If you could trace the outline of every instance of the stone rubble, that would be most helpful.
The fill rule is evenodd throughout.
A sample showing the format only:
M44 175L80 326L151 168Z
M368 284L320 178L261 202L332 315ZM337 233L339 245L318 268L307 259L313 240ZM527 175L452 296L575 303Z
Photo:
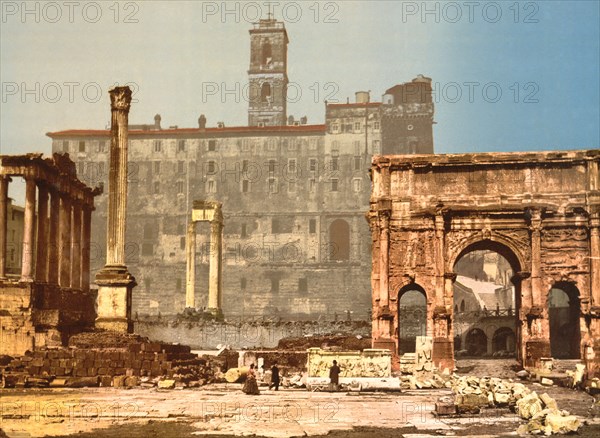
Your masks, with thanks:
M479 413L482 408L491 407L509 407L523 419L528 420L527 424L520 426L517 431L520 434L540 434L549 435L557 433L563 434L577 431L581 425L580 419L564 410L560 410L555 400L546 393L539 395L521 383L492 377L451 376L449 381L455 396L454 404L458 413ZM441 409L447 411L447 402L440 401Z

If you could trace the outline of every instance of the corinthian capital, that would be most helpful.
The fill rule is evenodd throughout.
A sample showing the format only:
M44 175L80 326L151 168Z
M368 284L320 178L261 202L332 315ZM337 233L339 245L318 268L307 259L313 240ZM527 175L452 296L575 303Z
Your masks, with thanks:
M111 109L115 110L128 112L129 111L132 98L132 93L131 89L127 86L120 87L118 86L109 90L111 101Z

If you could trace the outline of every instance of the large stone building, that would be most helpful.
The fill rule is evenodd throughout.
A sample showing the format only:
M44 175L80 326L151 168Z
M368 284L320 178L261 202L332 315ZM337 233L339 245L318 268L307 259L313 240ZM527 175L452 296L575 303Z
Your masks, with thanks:
M372 155L383 153L433 153L431 80L422 76L387 90L381 102L371 102L368 92L357 92L355 103L325 104L325 123L309 125L304 117L297 121L287 114L286 97L288 35L283 23L269 19L259 21L250 32L251 45L249 79L251 97L248 112L248 126L228 127L223 122L208 128L205 115L199 116L198 127L162 129L159 115L151 125L130 125L128 226L127 231L127 264L139 285L134 291L133 307L139 314L174 313L184 309L186 273L186 229L194 200L220 201L223 206L223 310L226 315L300 317L314 318L324 314L352 312L354 318L367 319L371 307L369 275L371 263L369 228L364 216L369 204L370 182L368 171ZM109 130L62 130L50 134L53 152L68 152L78 167L78 175L89 184L108 183ZM200 307L206 305L209 259L208 226L198 226L196 285L196 301ZM93 222L92 272L101 268L104 261L107 197L103 195L96 200L97 210Z

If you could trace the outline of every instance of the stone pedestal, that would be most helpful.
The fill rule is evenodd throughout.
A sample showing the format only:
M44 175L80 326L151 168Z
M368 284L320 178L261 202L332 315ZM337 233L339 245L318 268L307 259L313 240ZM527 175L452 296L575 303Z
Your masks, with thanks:
M128 272L126 266L106 266L96 274L95 282L98 286L97 311L96 327L107 330L132 333L133 331L133 325L131 317L132 290L137 284L134 277Z

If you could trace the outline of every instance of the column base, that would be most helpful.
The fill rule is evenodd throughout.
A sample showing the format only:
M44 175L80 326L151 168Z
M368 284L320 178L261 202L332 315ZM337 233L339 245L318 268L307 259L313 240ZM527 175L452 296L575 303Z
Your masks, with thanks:
M115 266L107 265L102 270L97 273L95 282L98 286L97 311L97 316L95 324L97 328L126 333L133 333L133 322L131 317L132 297L132 290L137 284L134 277L129 273L126 266Z
M207 308L206 311L207 312L214 316L216 320L223 320L224 318L224 316L221 309L217 308Z

